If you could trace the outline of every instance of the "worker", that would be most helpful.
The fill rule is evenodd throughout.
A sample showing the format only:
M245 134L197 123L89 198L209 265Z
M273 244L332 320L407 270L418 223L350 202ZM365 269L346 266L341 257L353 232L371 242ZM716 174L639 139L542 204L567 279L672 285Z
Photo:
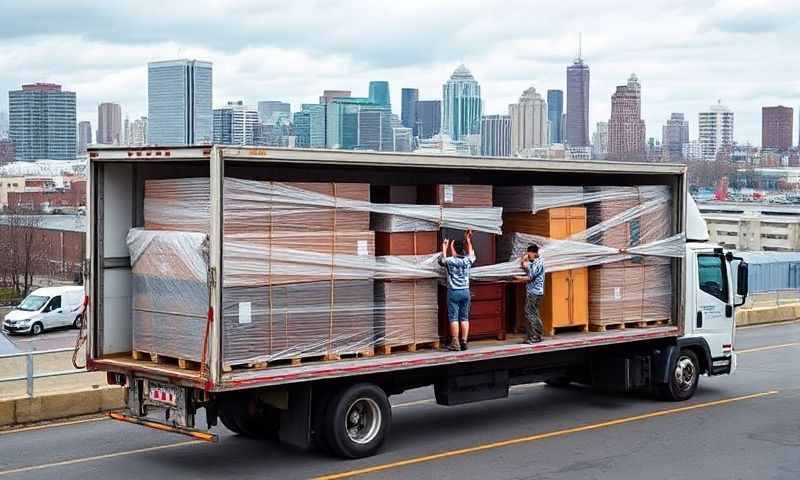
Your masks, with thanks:
M439 263L446 268L447 278L447 308L451 340L446 348L451 351L467 350L469 327L470 289L470 270L477 258L472 243L472 231L468 229L465 233L464 241L443 239Z
M540 316L540 303L544 294L545 280L545 274L543 261L539 255L539 248L537 244L532 244L527 247L527 251L522 257L520 261L520 265L526 272L526 276L519 276L515 277L516 280L526 284L525 316L527 321L526 328L526 337L523 343L530 344L542 342L543 327Z

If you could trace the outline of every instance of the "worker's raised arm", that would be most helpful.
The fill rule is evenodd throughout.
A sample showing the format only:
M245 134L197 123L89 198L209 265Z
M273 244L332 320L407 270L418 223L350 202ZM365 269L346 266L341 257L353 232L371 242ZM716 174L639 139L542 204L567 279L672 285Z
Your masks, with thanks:
M449 243L448 239L443 239L441 246L441 255L439 259L439 264L443 266L445 265L445 261L447 257L447 252L449 244Z
M475 262L476 256L472 242L472 229L467 229L465 233L465 237L466 249L467 257L471 260L469 261Z

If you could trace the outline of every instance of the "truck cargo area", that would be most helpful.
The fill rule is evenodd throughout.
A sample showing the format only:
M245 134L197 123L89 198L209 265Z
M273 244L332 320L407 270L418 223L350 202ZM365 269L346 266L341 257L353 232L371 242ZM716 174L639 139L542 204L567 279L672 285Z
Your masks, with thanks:
M676 336L682 332L682 258L661 258L667 289L659 298L664 315L649 319L644 296L633 313L614 312L615 303L623 303L624 288L603 284L611 300L598 304L595 317L610 312L621 319L607 324L588 324L586 265L595 260L580 251L557 260L568 266L547 276L553 291L565 286L563 307L547 304L550 326L542 344L521 345L522 293L491 270L506 261L514 248L489 232L494 228L485 217L504 188L506 204L529 210L520 188L586 189L601 199L610 198L607 189L661 186L669 193L666 214L669 236L683 232L685 180L681 166L447 157L350 152L215 147L147 148L103 148L91 151L91 347L92 366L127 374L138 372L214 391L471 362ZM478 262L472 290L481 291L488 284L503 297L473 298L474 334L468 352L445 352L446 330L437 318L446 307L433 282L423 259L438 250L442 236L458 236L467 226L478 230ZM306 310L294 311L291 305L319 295L324 302L346 304L349 295L362 311L364 295L372 301L380 283L386 304L369 303L369 315L382 316L381 340L367 339L364 347L340 347L340 338L362 334L349 329L312 354L290 354L293 335L288 329L282 338L272 331L274 306L280 293L286 313L316 321ZM345 230L324 241L326 250L353 243L353 254L300 261L290 257L291 270L278 272L276 260L258 264L262 257L279 258L275 252L312 242L326 230ZM131 235L143 235L137 242L149 248L148 280L161 271L171 282L148 287L166 297L166 306L155 299L135 298L137 277L132 272ZM566 238L587 228L585 210L549 208L547 202L536 220L547 227L541 237ZM295 195L294 185L317 191L299 189L313 208L292 206L276 221L273 196ZM269 334L269 342L287 342L281 355L257 357L249 343L257 340ZM269 216L267 248L263 237L248 237L247 230L260 219L247 210ZM376 251L393 261L366 269L347 263L361 255L376 256ZM269 308L269 330L224 330L221 324L249 327L255 320ZM502 221L526 231L528 219L505 209ZM277 190L252 193L244 188L257 184L290 185L288 193ZM307 231L272 234L290 221L310 223ZM138 342L144 337L150 348L136 349L133 316L138 315ZM550 230L560 219L549 218L564 210L567 231ZM390 296L416 301L410 310L404 305L389 307ZM195 241L197 261L186 260L182 248ZM183 288L192 275L202 278L202 290ZM366 199L345 190L353 185L367 185ZM319 194L323 199L334 198L330 212L318 210ZM372 225L350 232L363 222L359 214L372 215ZM348 313L336 322L360 324L356 314ZM173 242L168 236L175 230L190 231ZM431 235L423 236L420 225L432 224ZM423 295L428 295L425 311L416 307ZM248 291L251 281L269 287ZM269 199L268 208L258 202L257 194ZM408 230L401 223L409 218L416 224ZM192 202L197 189L206 201ZM554 194L545 190L539 195L546 200ZM298 277L317 283L296 284ZM388 322L395 322L397 331L389 332ZM266 295L269 307L257 306ZM305 261L311 267L292 270ZM323 191L312 185L331 185ZM609 282L599 275L593 282ZM377 211L382 226L375 227ZM613 219L617 213L599 213ZM426 326L417 320L427 315ZM392 259L409 259L398 265ZM307 285L321 285L319 292ZM287 320L279 328L289 329Z

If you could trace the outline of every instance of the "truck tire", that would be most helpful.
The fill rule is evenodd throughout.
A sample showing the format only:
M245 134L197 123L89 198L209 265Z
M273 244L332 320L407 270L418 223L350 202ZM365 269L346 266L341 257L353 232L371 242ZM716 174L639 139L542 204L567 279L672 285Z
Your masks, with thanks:
M657 392L660 399L667 401L682 401L687 400L693 396L697 388L701 370L701 366L696 354L692 351L688 349L682 349L670 366L668 371L670 372L668 383L657 385Z
M344 388L334 395L328 405L325 417L325 440L332 453L345 458L361 458L373 455L380 448L388 434L391 422L391 407L384 391L376 385L367 383L361 383Z

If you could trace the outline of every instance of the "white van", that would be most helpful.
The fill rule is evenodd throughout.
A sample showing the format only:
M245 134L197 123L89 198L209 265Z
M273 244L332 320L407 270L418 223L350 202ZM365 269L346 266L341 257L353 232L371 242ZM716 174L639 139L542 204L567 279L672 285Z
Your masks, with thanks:
M5 316L2 328L10 333L23 333L38 335L47 329L66 326L80 327L83 320L84 306L84 290L82 286L68 286L64 287L53 287L37 289L29 295L12 311Z

